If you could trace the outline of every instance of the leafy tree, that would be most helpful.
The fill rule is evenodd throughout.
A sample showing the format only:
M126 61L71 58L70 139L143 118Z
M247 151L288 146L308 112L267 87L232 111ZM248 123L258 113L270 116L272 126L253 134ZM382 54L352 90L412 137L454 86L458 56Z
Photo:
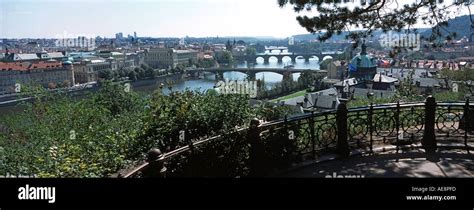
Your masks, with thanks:
M134 71L130 71L128 74L129 79L133 81L136 81L137 79L137 73Z
M232 54L228 51L224 51L216 53L216 59L218 63L227 64L233 63L233 58Z
M474 4L472 1L451 1L450 3L438 4L438 1L404 1L402 2L385 0L363 1L367 3L363 5L351 3L353 7L348 7L348 5L339 1L315 0L278 0L279 6L291 5L295 12L299 13L303 11L315 11L315 16L311 17L307 15L298 15L297 20L301 26L311 33L317 33L320 40L324 41L349 29L360 28L364 30L358 31L350 31L346 38L350 38L358 42L361 37L367 37L373 34L374 31L380 29L385 32L393 30L394 31L416 32L413 26L418 23L422 23L434 26L432 35L430 41L442 36L442 31L446 31L447 21L453 17L450 10L455 9L464 9L468 10L468 5ZM443 37L450 41L455 34L452 32ZM471 18L471 24L473 23Z
M142 79L146 77L146 73L144 68L143 68L144 66L140 67L136 67L134 70L137 74L137 78L140 79Z
M249 56L255 56L257 54L257 50L255 48L251 47L247 47L246 50L246 55Z
M125 102L123 88L119 86L108 86L112 83L106 82L101 90L92 98L86 98L82 100L73 99L63 95L44 92L39 94L34 103L25 103L26 108L24 112L0 117L0 124L8 128L5 132L0 132L0 174L11 174L36 175L40 177L107 177L130 162L126 160L129 152L135 150L129 146L140 130L143 110L139 110L143 100ZM125 104L118 104L120 114L112 115L111 105L116 97L121 98L117 102ZM128 97L130 101L135 97ZM101 99L106 100L97 103Z
M104 69L106 70L100 70L98 73L98 77L106 80L112 80L114 77L114 72L113 74L112 70L108 69Z
M325 70L327 70L328 66L328 64L332 61L329 59L325 59L327 60L323 60L320 64L320 69Z
M259 43L258 43L254 45L255 50L256 48L257 53L264 53L265 51L265 46Z
M145 71L145 73L146 77L151 78L155 78L157 76L157 72L152 68L147 68Z
M324 88L322 85L322 80L324 76L320 74L317 74L312 71L308 70L310 71L303 71L298 79L298 83L299 82L305 87L310 87L314 89L314 90L311 91L316 91L320 90Z
M215 66L215 62L214 59L199 59L197 63L197 67L200 68L210 68Z

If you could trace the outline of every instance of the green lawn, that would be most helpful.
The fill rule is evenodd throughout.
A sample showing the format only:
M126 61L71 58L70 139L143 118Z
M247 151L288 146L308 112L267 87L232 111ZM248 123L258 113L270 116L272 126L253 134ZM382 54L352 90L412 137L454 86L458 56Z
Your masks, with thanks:
M270 102L274 102L290 99L295 98L300 96L304 96L306 94L306 90L302 90L302 91L297 92L281 97L276 99L270 100Z

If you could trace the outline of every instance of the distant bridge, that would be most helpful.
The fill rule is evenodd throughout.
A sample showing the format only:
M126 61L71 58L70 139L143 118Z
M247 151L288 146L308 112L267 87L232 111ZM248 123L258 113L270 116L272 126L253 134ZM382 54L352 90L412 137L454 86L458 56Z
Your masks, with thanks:
M319 70L303 69L292 69L284 68L286 69L278 68L238 68L222 67L218 67L220 68L215 68L195 69L187 70L187 72L194 76L197 76L197 74L206 72L215 74L216 75L216 79L222 79L225 72L239 72L244 74L248 74L249 78L255 79L257 73L266 72L270 72L279 74L283 75L284 78L289 76L291 74L296 73L300 73L304 71L313 71L317 73L326 73L326 71Z
M264 59L264 63L268 64L270 60L270 58L276 58L279 64L283 62L283 58L290 58L292 62L296 61L296 59L303 59L306 61L304 62L309 62L311 58L315 58L321 61L327 56L334 58L337 56L341 55L344 53L339 53L335 52L337 53L320 53L304 54L290 53L268 54L259 54L248 56L236 56L235 58L238 60L243 61L247 61L248 63L252 63L256 62L258 58L262 58Z

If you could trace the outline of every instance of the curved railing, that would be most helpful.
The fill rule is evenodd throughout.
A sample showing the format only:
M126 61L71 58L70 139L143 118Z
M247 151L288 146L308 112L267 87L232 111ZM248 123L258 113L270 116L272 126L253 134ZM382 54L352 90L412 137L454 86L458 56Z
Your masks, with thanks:
M468 101L459 103L436 103L433 97L429 97L426 102L418 103L401 103L353 108L348 110L344 104L340 105L337 110L306 114L286 119L262 123L256 119L251 121L250 127L238 129L229 133L202 140L195 141L186 146L162 154L157 148L149 152L147 162L125 174L119 176L124 177L203 176L228 176L232 177L247 176L264 176L289 167L293 164L311 160L317 160L326 155L349 156L351 151L356 151L364 153L373 153L379 149L396 149L397 153L408 147L423 147L427 152L435 151L437 147L463 148L469 151L473 149L474 137L473 133L474 123L474 105Z

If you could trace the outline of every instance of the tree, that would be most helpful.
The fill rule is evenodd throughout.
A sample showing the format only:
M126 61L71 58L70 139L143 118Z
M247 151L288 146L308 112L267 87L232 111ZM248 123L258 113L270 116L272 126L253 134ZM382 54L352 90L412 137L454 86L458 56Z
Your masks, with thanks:
M300 15L296 18L300 25L310 32L319 35L319 40L324 41L349 29L362 28L362 31L351 31L346 37L356 41L358 43L360 38L370 36L375 30L392 31L404 31L408 33L416 32L414 25L421 23L434 26L432 35L429 39L434 40L442 36L442 31L446 31L447 20L453 18L449 10L460 9L466 9L470 11L468 5L473 5L474 2L465 3L469 1L451 1L451 3L438 4L438 1L431 0L427 1L406 1L402 2L387 0L362 1L367 3L360 5L353 5L356 3L341 3L341 1L313 0L278 0L279 7L283 7L288 4L292 6L295 12L310 11L316 10L315 16ZM449 33L444 37L448 40L453 37L454 33ZM347 7L350 4L355 7ZM471 24L474 22L471 17Z
M249 56L255 56L257 52L257 50L255 48L251 47L247 47L246 50L246 55Z
M133 81L136 81L137 79L137 73L134 71L130 71L128 74L129 79Z
M57 86L54 82L50 82L49 84L48 82L48 88L51 89L56 89L57 87Z
M323 60L320 64L320 69L325 70L327 70L328 65L331 61L331 59L325 59L327 60Z
M61 83L61 87L65 87L66 88L71 86L71 82L69 80L65 80Z
M145 78L146 76L145 70L141 67L137 67L133 70L137 73L137 78L140 79Z
M214 59L199 59L197 65L198 68L210 68L215 66L215 62Z
M259 43L255 44L257 45L254 45L255 50L256 48L257 53L264 53L265 51L265 46Z
M233 62L233 58L232 54L228 51L221 51L223 52L216 53L216 59L218 63L222 63L229 64Z
M114 73L111 71L113 70L107 69L103 70L102 70L98 72L98 77L106 80L112 80L114 77Z
M155 73L157 73L153 68L147 68L145 71L146 77L150 78L154 78L158 75Z

